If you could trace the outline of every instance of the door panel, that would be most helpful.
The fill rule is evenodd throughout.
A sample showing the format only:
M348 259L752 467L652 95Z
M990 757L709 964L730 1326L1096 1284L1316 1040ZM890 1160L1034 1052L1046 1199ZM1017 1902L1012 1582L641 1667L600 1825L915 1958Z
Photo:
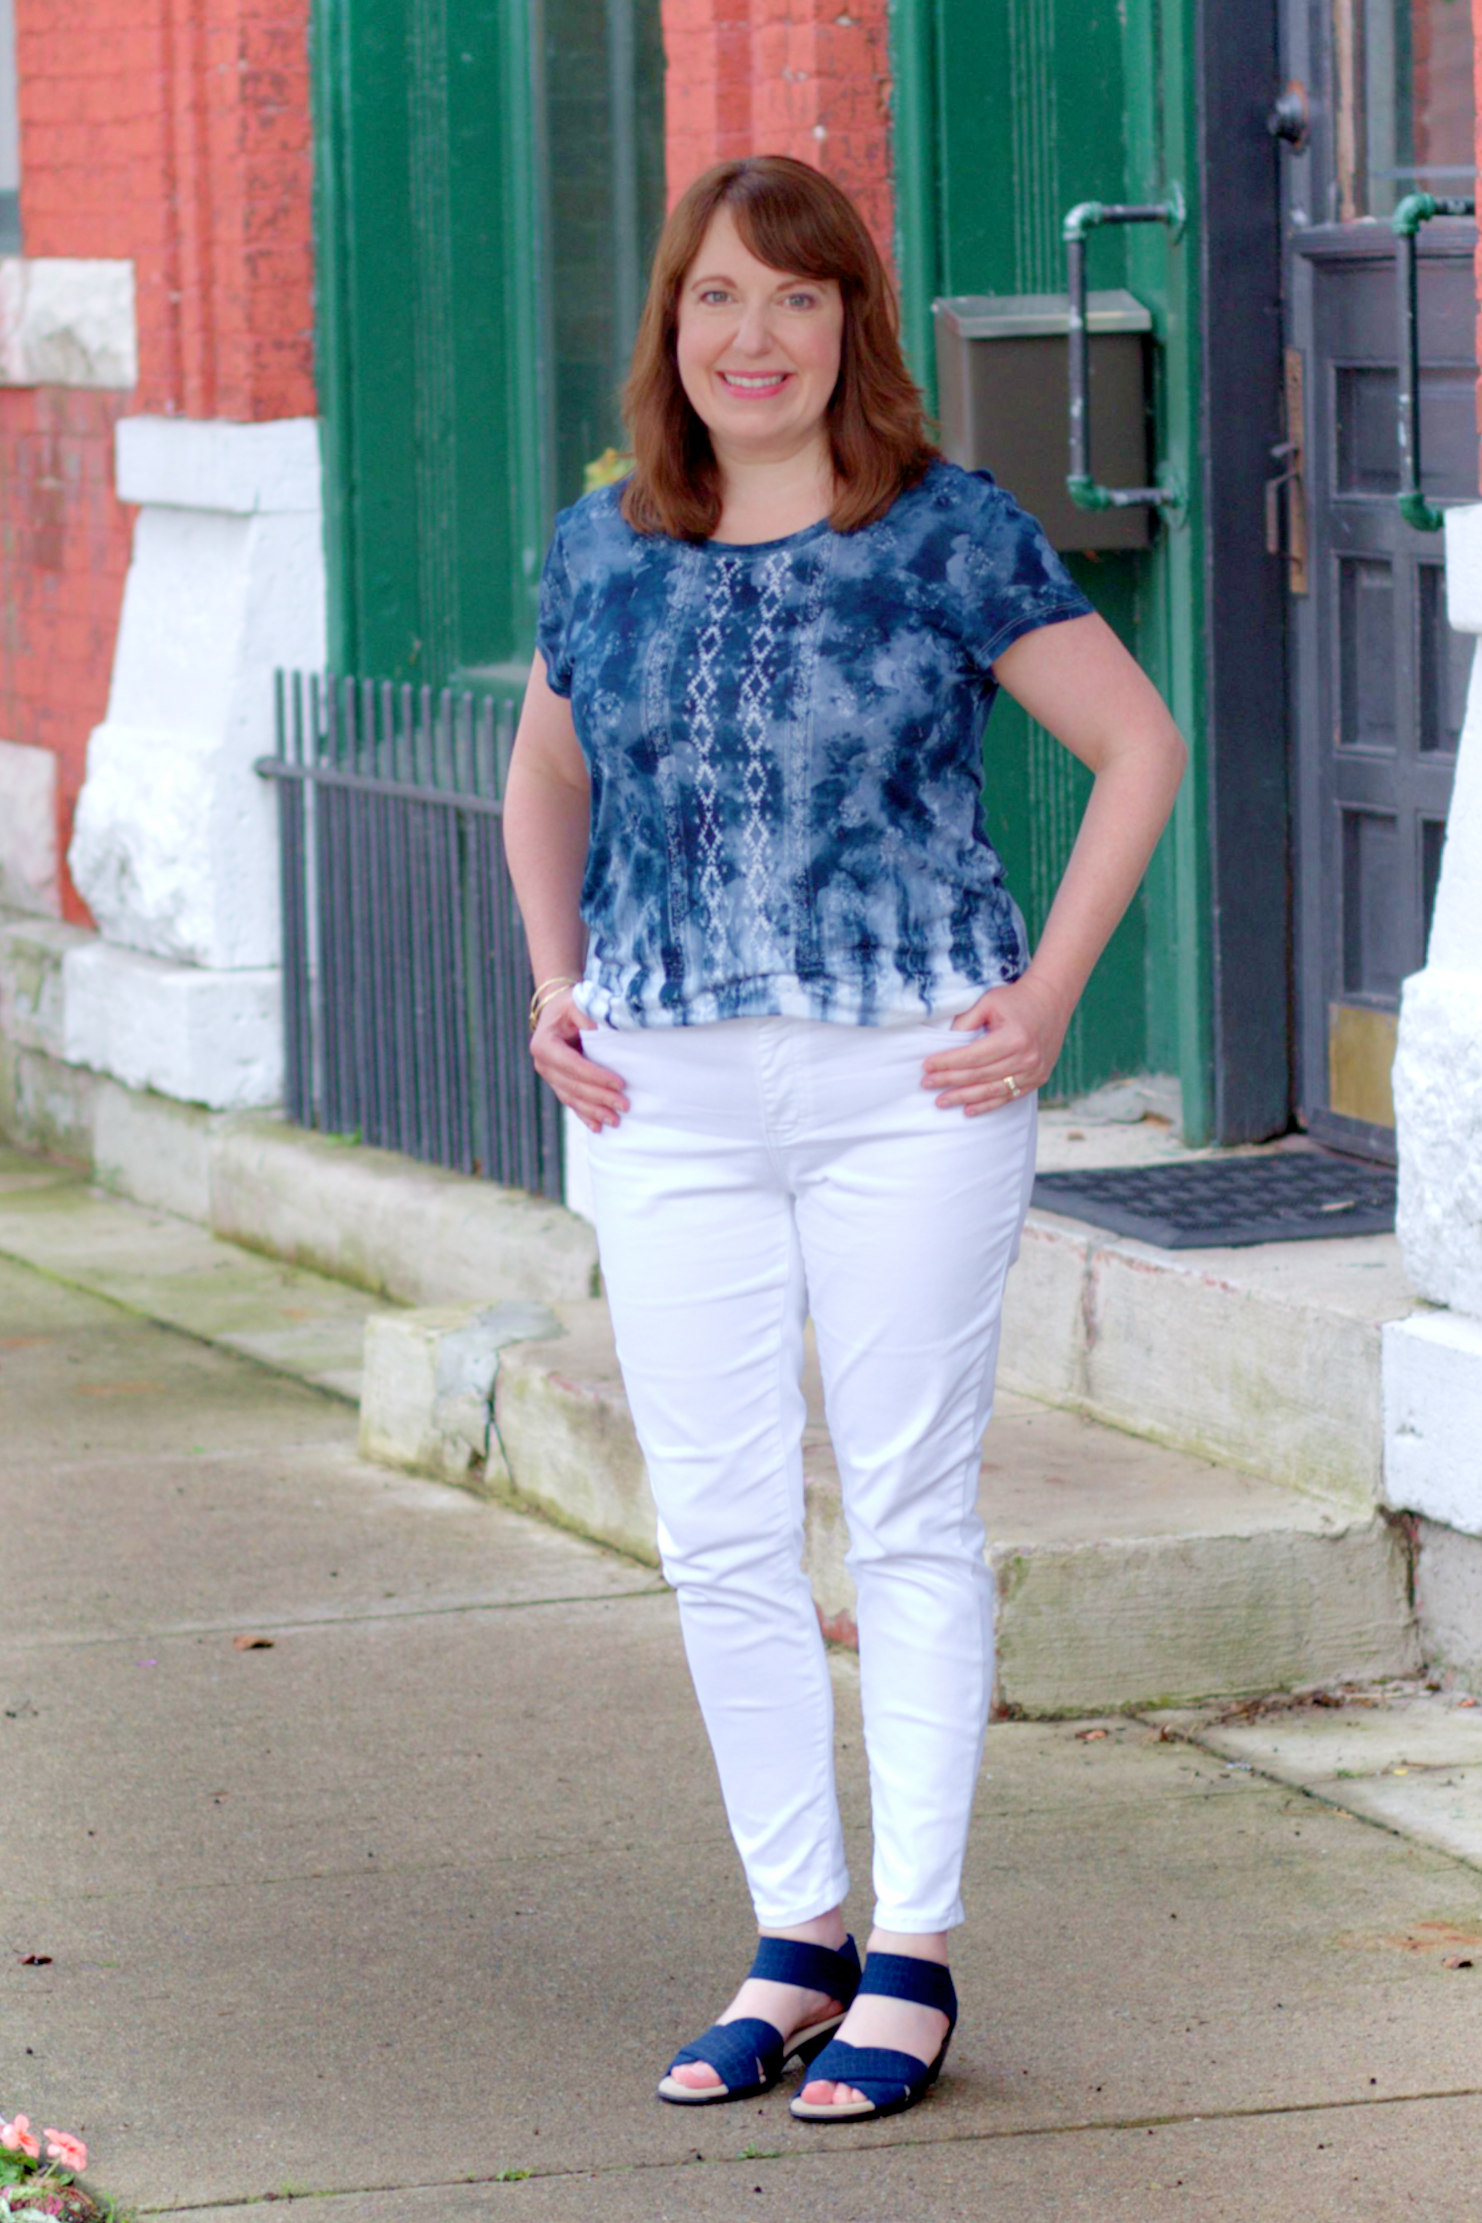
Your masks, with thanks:
M1287 168L1286 334L1304 360L1308 593L1293 599L1298 1108L1312 1132L1337 1146L1393 1157L1393 1111L1389 1082L1401 981L1423 965L1471 648L1446 625L1442 541L1405 524L1398 511L1396 267L1390 218L1399 197L1421 185L1461 195L1471 191L1469 107L1456 90L1470 85L1470 11L1449 0L1287 0L1285 66L1309 91L1313 132ZM1477 499L1474 225L1440 219L1421 231L1419 294L1424 487L1434 501Z
M902 228L915 266L905 270L909 325L912 295L1064 293L1063 218L1070 206L1089 197L1113 202L1149 197L1174 175L1193 187L1179 150L1180 93L1175 32L1169 33L1149 0L927 0L893 7L899 84L908 79L907 24L914 25L932 59L927 188ZM1197 931L1180 934L1171 917L1168 848L1118 928L1074 1017L1050 1093L1073 1096L1123 1074L1178 1064L1183 1054L1202 1067L1203 1046L1180 1013L1179 965L1193 971ZM988 827L1036 940L1067 861L1090 782L1082 767L1005 695L992 715L984 771ZM1187 637L1197 629L1184 613L1166 622L1169 536L1148 552L1069 556L1070 569L1102 614L1175 696L1178 713L1192 732L1198 726L1168 674L1174 651L1187 657ZM1182 348L1192 320L1181 297L1169 321L1169 271L1183 250L1172 251L1160 226L1157 240L1139 245L1147 269L1134 269L1126 231L1109 226L1093 247L1096 288L1128 284L1165 322L1172 321ZM1174 555L1194 568L1186 530ZM1169 453L1169 404L1158 414ZM1175 40L1173 60L1163 54L1166 36Z

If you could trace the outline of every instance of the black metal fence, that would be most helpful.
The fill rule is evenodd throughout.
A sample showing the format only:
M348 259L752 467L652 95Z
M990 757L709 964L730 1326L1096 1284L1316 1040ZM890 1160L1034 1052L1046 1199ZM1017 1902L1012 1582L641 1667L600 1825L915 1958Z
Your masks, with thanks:
M286 1108L291 1119L552 1197L561 1194L560 1107L530 1066L527 1049L528 959L504 858L501 823L503 782L513 735L513 706L463 692L281 671L276 676L276 754L256 766L277 788L283 939Z

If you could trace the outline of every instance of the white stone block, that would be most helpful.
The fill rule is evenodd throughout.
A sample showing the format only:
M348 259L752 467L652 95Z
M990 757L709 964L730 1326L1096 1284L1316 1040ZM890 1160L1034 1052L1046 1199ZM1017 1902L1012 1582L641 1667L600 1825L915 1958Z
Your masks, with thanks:
M88 779L78 806L70 857L76 882L110 942L194 966L259 969L278 962L275 828L271 797L247 760L233 762L225 748L198 747L189 738L110 723L95 730L89 745Z
M1404 982L1393 1080L1399 1141L1397 1230L1408 1276L1419 1295L1482 1317L1482 972L1429 968Z
M137 523L106 721L92 735L70 854L73 877L108 940L160 956L218 969L275 965L280 951L274 797L252 765L273 750L273 668L322 666L325 652L324 569L318 515L304 510L238 515L160 506L143 510Z
M1450 1674L1475 1691L1482 1691L1482 1539L1459 1535L1448 1528L1422 1520L1417 1525L1415 1586L1417 1615L1426 1666Z
M1417 1513L1471 1536L1482 1536L1482 1321L1445 1311L1419 1313L1383 1327L1382 1357L1386 1500L1396 1509Z
M273 1105L282 1095L280 974L270 969L218 973L163 961L98 941L68 951L63 961L64 1061L108 1074L130 1086L218 1110L238 1110Z
M61 914L56 807L56 756L49 749L0 741L0 907L51 917Z
M1482 660L1474 660L1445 836L1431 932L1426 955L1426 966L1482 974Z
M0 257L0 384L11 386L51 385L130 390L138 379L134 270L129 260Z
M1482 659L1475 658L1461 737L1425 967L1403 984L1393 1076L1399 1165L1398 1232L1408 1275L1418 1295L1482 1315ZM1458 630L1482 634L1482 505L1446 515L1450 620Z
M1444 523L1445 565L1449 624L1456 631L1482 636L1482 503L1447 509Z
M143 505L176 507L233 514L300 513L317 515L322 501L318 421L312 417L248 424L143 416L122 419L116 429L116 482L120 499Z

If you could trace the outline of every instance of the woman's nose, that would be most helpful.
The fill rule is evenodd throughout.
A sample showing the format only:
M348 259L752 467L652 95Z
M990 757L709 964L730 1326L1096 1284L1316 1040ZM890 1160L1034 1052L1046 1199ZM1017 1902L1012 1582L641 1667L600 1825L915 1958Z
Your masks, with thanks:
M771 347L771 338L766 307L759 304L745 308L735 335L734 344L745 352L753 354L763 354Z

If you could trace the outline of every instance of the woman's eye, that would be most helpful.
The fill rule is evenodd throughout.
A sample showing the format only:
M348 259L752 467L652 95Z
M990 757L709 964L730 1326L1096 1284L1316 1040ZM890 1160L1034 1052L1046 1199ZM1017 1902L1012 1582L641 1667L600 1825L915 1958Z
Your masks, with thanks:
M817 305L817 296L807 292L793 293L786 297L786 305L793 308L809 309Z
M724 289L716 288L706 288L699 297L702 305L716 305L724 302L728 297Z

